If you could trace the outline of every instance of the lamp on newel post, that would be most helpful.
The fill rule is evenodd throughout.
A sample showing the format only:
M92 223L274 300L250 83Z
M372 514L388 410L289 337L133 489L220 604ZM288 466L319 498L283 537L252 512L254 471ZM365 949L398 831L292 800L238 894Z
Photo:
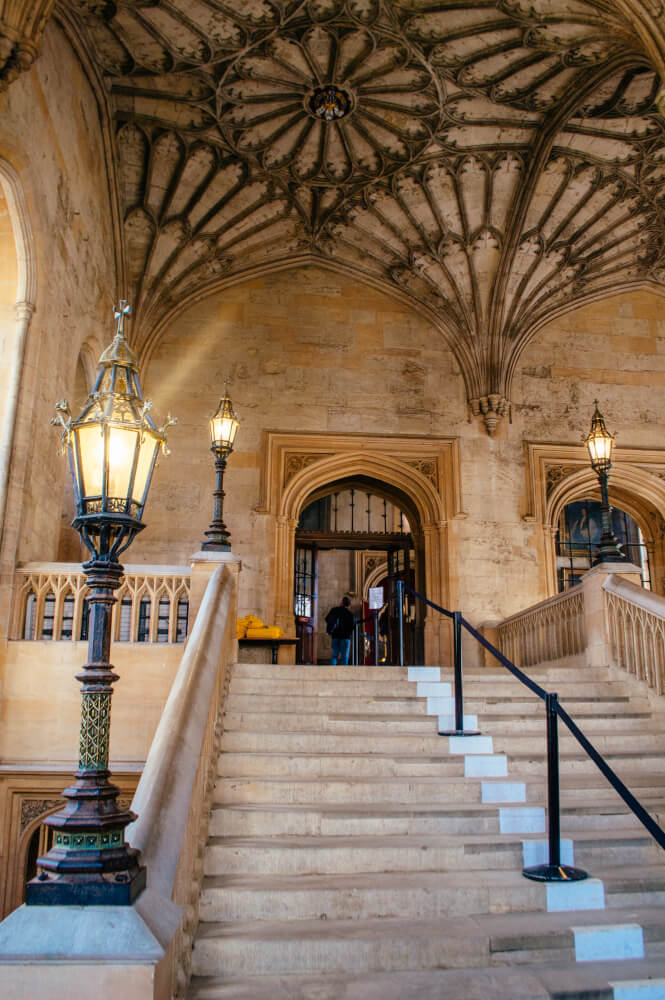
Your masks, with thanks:
M596 399L594 413L592 418L591 429L584 442L588 450L592 467L598 478L601 491L601 535L599 551L594 561L595 565L606 562L627 561L627 557L621 550L620 545L612 529L608 487L609 473L611 469L614 437L607 429Z
M41 871L26 887L26 904L130 904L146 885L146 874L137 852L126 844L124 830L137 816L117 803L118 788L109 781L109 748L112 684L118 679L109 660L112 612L123 569L117 559L143 527L142 517L158 452L165 449L165 427L158 429L149 415L150 402L143 400L136 357L124 338L124 322L130 307L123 301L115 312L117 330L113 341L100 358L96 381L78 417L73 420L66 400L56 405L58 416L52 423L62 425L63 451L68 451L76 503L76 515L73 524L92 557L83 566L89 590L88 661L76 678L83 684L78 767L73 784L63 792L67 804L43 822L53 831L53 846L37 863Z
M213 520L205 533L207 540L202 545L202 550L231 551L230 534L223 520L223 506L225 494L223 487L223 481L227 460L232 451L239 424L226 388L225 392L214 415L210 418L209 425L211 444L211 450L214 454L217 481L214 496Z

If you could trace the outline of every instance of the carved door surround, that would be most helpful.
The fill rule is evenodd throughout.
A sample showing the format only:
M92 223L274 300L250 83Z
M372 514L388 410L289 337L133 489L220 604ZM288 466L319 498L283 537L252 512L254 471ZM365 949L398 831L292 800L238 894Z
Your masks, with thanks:
M555 538L561 512L568 503L591 496L600 499L600 493L597 478L590 465L585 445L552 444L526 441L525 445L526 459L526 509L522 520L538 526L537 537L542 597L553 596L557 591ZM630 515L639 526L647 543L650 563L652 589L659 594L665 594L665 449L631 448L618 446L614 452L610 481L610 502Z
M409 516L420 566L419 585L433 602L449 607L456 602L455 574L451 574L449 567L454 557L454 535L449 522L462 516L459 445L457 438L323 433L286 433L269 431L264 433L261 491L261 502L256 511L271 518L272 554L269 587L268 618L282 627L288 636L294 636L293 589L295 533L301 511L313 494L330 484L354 477L362 477L384 487L385 492L394 496ZM448 625L441 615L428 615L425 626L425 659L427 663L439 663L448 650Z

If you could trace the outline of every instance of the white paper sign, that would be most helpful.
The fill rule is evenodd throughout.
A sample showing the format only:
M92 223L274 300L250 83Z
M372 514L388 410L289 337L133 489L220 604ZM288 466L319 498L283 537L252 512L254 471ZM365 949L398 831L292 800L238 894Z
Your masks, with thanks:
M369 588L369 610L380 610L384 602L384 598L383 587Z

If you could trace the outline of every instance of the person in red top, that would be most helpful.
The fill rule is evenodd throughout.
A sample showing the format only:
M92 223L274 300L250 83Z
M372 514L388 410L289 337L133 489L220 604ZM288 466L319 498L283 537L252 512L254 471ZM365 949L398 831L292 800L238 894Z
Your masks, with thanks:
M354 623L353 615L349 609L351 600L345 596L339 605L332 608L325 617L327 633L331 635L332 641L331 665L339 664L346 665L349 661L350 646Z

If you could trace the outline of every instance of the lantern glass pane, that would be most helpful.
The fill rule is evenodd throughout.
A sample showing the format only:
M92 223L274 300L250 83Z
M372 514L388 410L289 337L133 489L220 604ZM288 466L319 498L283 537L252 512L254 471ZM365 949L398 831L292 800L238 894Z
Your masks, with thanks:
M150 433L146 432L141 445L132 494L132 500L141 507L145 501L145 495L150 483L150 479L160 441Z
M594 463L611 461L613 439L608 436L599 435L588 439L588 447L591 459Z
M68 449L70 472L74 488L74 491L77 504L81 501L83 482L82 475L78 459L78 450L76 444L76 438L72 437L69 442Z
M135 453L138 443L139 433L135 430L129 430L122 428L111 426L107 428L108 440L108 497L128 499L129 495L131 475L133 467Z
M211 434L212 444L220 447L233 446L234 441L238 426L238 421L231 416L223 414L216 414L211 420Z
M82 482L82 499L93 497L98 497L102 496L104 452L104 440L100 426L96 423L89 426L81 426L73 432L78 439L80 454Z

